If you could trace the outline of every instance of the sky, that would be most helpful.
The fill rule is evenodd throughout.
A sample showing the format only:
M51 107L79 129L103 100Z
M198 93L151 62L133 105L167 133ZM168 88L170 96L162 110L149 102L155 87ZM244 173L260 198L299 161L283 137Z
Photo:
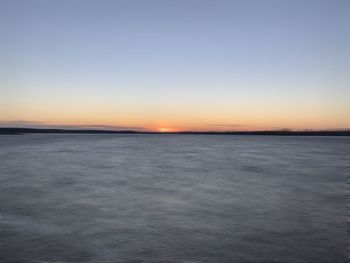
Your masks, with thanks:
M170 131L187 130L343 129L350 129L350 0L211 0L94 0L0 0L0 127L89 127L107 129L137 129Z

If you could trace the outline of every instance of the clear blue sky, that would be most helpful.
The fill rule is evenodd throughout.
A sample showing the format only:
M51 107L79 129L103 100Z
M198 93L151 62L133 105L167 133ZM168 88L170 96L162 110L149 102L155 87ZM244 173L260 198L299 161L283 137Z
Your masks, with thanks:
M150 0L100 1L59 0L55 1L18 1L0 0L0 92L0 121L2 126L26 123L36 125L40 122L50 125L107 125L129 127L184 129L231 129L288 128L302 129L350 128L350 1L336 0L270 0L214 1L192 0L154 1Z

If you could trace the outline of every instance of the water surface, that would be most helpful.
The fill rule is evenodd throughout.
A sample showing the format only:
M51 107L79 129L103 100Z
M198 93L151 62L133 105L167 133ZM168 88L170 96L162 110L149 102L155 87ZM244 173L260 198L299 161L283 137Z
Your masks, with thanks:
M188 135L96 135L39 134L35 135L0 135L0 262L197 262L265 262L328 263L347 262L347 203L346 196L349 167L350 137L315 137Z

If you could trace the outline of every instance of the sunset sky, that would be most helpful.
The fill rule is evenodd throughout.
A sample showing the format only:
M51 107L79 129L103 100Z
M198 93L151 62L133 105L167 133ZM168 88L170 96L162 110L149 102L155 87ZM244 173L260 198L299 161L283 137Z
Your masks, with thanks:
M346 129L350 127L350 0L243 0L239 1L203 0L138 0L97 0L93 1L63 0L50 1L46 0L0 0L0 127L88 127L110 129L146 129L167 131L178 130L221 130L292 129Z

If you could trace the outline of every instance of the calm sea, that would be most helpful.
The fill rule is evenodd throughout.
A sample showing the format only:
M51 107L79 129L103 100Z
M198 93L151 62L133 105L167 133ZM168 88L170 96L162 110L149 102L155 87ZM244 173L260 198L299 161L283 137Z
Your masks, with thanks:
M0 262L107 262L182 262L187 263L212 262L265 263L269 262L308 263L326 263L348 262L348 215L347 196L350 168L350 137L315 137L175 135L43 135L0 135Z

